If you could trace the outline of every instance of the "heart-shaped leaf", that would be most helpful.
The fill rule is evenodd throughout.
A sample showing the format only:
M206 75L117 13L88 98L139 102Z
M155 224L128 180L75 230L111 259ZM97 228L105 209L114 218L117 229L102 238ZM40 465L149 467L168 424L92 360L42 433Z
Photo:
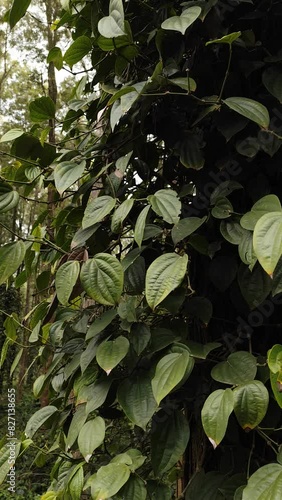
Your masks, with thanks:
M147 198L155 213L163 218L167 222L170 224L175 224L178 222L181 209L181 203L177 196L177 194L174 190L168 189L163 189L158 191L153 195L149 195Z
M63 264L59 268L56 274L55 280L55 284L59 302L64 305L67 305L74 286L75 286L79 275L80 269L80 265L78 261L68 261Z
M86 462L89 462L90 459L94 450L100 446L103 442L105 437L105 423L102 417L99 416L85 423L81 429L78 436L78 447Z
M248 98L238 97L233 97L225 99L224 102L229 108L252 121L258 124L261 128L267 129L270 123L270 119L268 111L266 107L258 102Z
M246 487L243 492L242 500L280 500L281 496L282 472L282 465L275 463L271 463L260 468L251 476Z
M197 6L191 7L183 11L180 16L174 16L165 20L161 25L162 29L178 31L184 35L187 28L192 25L195 21L201 14L201 8Z
M123 287L123 278L124 280L123 271L120 262L113 256L109 254L101 253L96 255L93 259L90 259L82 266L80 278L83 286L88 295L99 303L106 305L116 305L119 301Z
M101 19L98 24L98 30L103 37L107 38L114 38L120 36L125 35L124 18L124 13L123 4L122 0L110 0L109 11L109 16L106 16Z
M201 417L204 431L215 449L224 437L228 423L229 417L234 407L234 400L232 390L228 389L224 390L220 389L211 393L205 402L201 413Z
M276 212L268 213L262 216L257 223L254 230L253 241L255 254L264 270L271 276L282 254L282 212Z
M125 357L129 349L129 342L124 336L120 336L112 341L108 341L104 342L98 347L96 356L97 362L102 369L108 374L110 373L113 368L119 364L121 360Z
M256 358L251 354L247 352L243 351L239 351L231 354L227 359L227 360L218 364L212 369L211 374L212 378L217 381L227 384L236 385L242 384L246 382L254 379L256 374L257 370Z
M118 400L128 418L135 424L145 430L147 424L152 417L157 408L157 403L154 397L151 385L151 380L147 374L143 374L132 378L128 378L119 385L118 392Z
M240 425L245 430L250 430L255 428L261 422L265 415L268 407L269 395L267 390L263 383L255 379L254 381L248 382L234 389L233 393L234 397L234 408L235 414Z

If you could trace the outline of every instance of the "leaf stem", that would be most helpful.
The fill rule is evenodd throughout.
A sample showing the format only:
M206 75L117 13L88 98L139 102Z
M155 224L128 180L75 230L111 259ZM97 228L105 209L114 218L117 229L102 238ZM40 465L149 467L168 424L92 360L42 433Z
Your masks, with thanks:
M217 105L219 103L220 103L222 96L226 83L227 79L229 74L231 61L232 57L232 45L230 42L229 47L229 54L228 63L224 78L220 92Z

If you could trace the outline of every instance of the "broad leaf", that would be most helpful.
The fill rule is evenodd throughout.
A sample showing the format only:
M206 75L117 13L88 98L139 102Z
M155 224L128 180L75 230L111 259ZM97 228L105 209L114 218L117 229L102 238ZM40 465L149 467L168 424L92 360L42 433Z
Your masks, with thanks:
M164 220L170 224L177 224L179 219L179 215L181 210L181 203L177 196L176 192L170 189L163 189L158 191L153 195L148 196L148 200L153 209L157 215L161 216Z
M190 431L187 417L180 410L174 410L171 415L167 415L165 411L161 411L156 414L153 420L153 429L151 439L151 460L154 472L157 477L172 468L182 456L184 453L188 443L190 435Z
M171 392L171 391L184 377L188 367L190 363L190 359L189 352L183 350L182 353L172 353L164 356L157 364L154 376L152 380L152 387L154 396L158 404L159 404L162 399Z
M191 168L195 170L199 170L203 168L205 161L202 151L202 145L200 139L197 135L193 134L188 134L182 141L179 148L180 158L181 163L187 168Z
M171 292L181 284L186 272L188 261L188 257L186 254L181 257L175 253L168 253L159 257L152 263L148 269L146 276L145 292L147 301L150 307L153 309L165 299L169 294Z
M22 262L24 258L26 249L25 245L23 241L18 241L18 242L7 244L1 247L0 248L0 284L2 284L18 269Z
M49 97L40 97L31 102L29 106L30 115L31 121L36 122L34 123L41 122L46 120L53 119L55 116L55 105L51 98Z
M141 246L143 239L147 216L150 209L150 206L146 206L140 213L136 221L134 232L134 238L138 246L141 247Z
M120 493L124 499L141 500L146 500L147 496L147 490L145 484L145 483L140 477L133 475L131 475L129 479L125 485L120 492Z
M250 212L248 212L242 217L240 221L240 225L244 228L250 230L254 230L255 226L258 221L262 216L271 212L276 212L281 211L282 214L281 204L279 198L275 195L266 195L258 200L253 206Z
M262 382L255 380L241 385L233 390L234 399L234 411L239 423L244 430L250 430L256 428L262 420L266 414L269 401L269 395L266 388Z
M195 21L201 14L201 8L197 6L191 7L183 11L180 16L174 16L164 21L161 26L163 28L161 29L178 31L184 35L187 28L192 25Z
M266 214L261 217L255 226L253 240L255 254L264 270L271 276L282 254L282 212L279 211Z
M243 237L247 232L239 223L231 220L222 220L220 226L220 231L223 237L232 244L237 245L239 245Z
M68 432L66 439L67 450L68 449L70 449L73 445L78 436L78 435L80 431L84 425L87 418L87 415L85 409L85 404L81 404L76 407L76 410L72 418L71 423L69 427Z
M68 261L60 266L56 273L55 279L55 283L58 299L61 304L66 305L68 304L71 294L79 276L80 269L80 265L78 261Z
M279 66L274 66L269 68L263 73L262 77L262 81L267 90L275 97L276 97L281 104L282 100L282 74L281 67Z
M97 223L98 222L102 221L104 217L110 213L114 207L116 202L115 199L110 196L104 195L105 196L98 197L90 200L87 205L85 210L84 215L82 222L82 226L84 229Z
M68 489L70 493L71 497L71 500L74 500L81 497L82 492L84 483L84 474L83 465L81 462L78 467L79 467L71 478L71 479L68 483Z
M231 97L224 100L223 101L229 108L252 121L258 124L261 128L267 129L270 123L270 119L268 111L266 107L258 102L248 98L240 97Z
M238 32L234 32L224 36L219 39L215 39L207 42L206 45L215 44L213 43L219 44L223 43L224 44L228 44L230 45L235 41L241 36L241 32L239 30Z
M108 499L117 493L130 477L130 469L126 464L122 464L110 463L109 465L103 466L98 469L97 473L89 477L86 484L86 487L91 487L91 498L94 500L103 500Z
M123 410L130 421L137 425L145 430L148 423L157 409L157 403L154 397L151 385L151 380L147 374L142 374L123 381L119 386L117 395L119 403L122 406Z
M229 218L233 211L233 207L231 203L227 198L223 197L222 198L218 198L215 203L215 205L212 209L211 214L212 212L213 217L220 219L222 219Z
M243 492L242 500L280 500L281 496L282 480L282 467L280 464L272 463L260 468L251 476L246 487Z
M24 130L15 128L10 130L1 137L0 142L0 143L12 141L24 134Z
M211 393L205 402L201 413L201 417L204 430L213 447L216 448L225 436L228 423L229 417L234 407L234 401L231 389L224 390L220 389Z
M55 406L49 405L50 406L46 406L35 412L32 416L28 421L25 430L25 434L27 438L32 438L33 436L37 431L51 416L55 414L58 410Z
M272 281L271 279L263 269L260 265L256 265L252 271L247 267L242 264L239 268L238 275L238 281L241 292L250 309L253 309L257 307L264 301L271 291Z
M134 349L138 356L141 354L141 353L146 347L149 341L150 341L151 335L149 327L146 324L142 323L134 323L131 328L130 333L130 341Z
M69 187L80 179L84 172L86 164L85 160L78 164L74 162L64 162L60 163L55 167L54 171L54 175L55 185L59 193L61 194Z
M90 459L94 450L100 446L103 442L105 437L105 421L99 416L85 423L81 429L78 436L78 447L86 462L89 462Z
M115 340L111 341L107 341L100 344L97 350L96 356L97 362L102 369L107 373L107 375L111 372L113 368L117 366L120 362L126 355L129 349L129 342L124 336L118 336Z
M101 19L98 24L98 29L101 35L107 38L112 38L124 35L125 33L123 4L122 0L110 0L109 11L109 15Z
M226 361L224 361L216 365L211 371L211 375L214 380L227 384L234 385L238 385L254 379L256 374L257 370L256 358L251 354L247 352L243 351L239 351L229 355Z
M117 315L117 310L115 309L111 309L107 311L106 311L102 314L91 324L89 328L86 336L86 340L90 339L94 337L104 330L114 319Z
M82 267L80 276L82 285L88 295L99 303L106 305L114 305L118 304L123 288L123 271L120 262L113 256L109 254L101 253L96 255L93 259L89 259Z
M92 43L90 38L86 36L83 35L79 37L75 39L75 40L70 46L67 50L64 56L64 59L67 64L71 67L75 64L79 62L82 58L90 52L92 48Z
M172 228L172 232L171 233L172 239L175 245L190 235L194 232L206 221L207 217L200 218L196 217L187 217L189 218L182 219Z
M31 0L14 0L13 3L12 7L10 11L9 19L9 23L12 30L17 23L25 14L31 2Z
M134 203L134 199L127 199L116 209L112 217L111 228L112 232L117 233L121 232L123 222L129 213L132 208Z
M278 344L276 344L268 351L267 360L268 366L272 373L282 372L282 345Z
M14 208L18 205L20 197L18 192L12 189L10 185L5 183L0 182L0 213L4 213Z
M58 47L53 47L49 52L47 58L47 63L53 62L57 70L61 70L63 66L63 57L61 49Z

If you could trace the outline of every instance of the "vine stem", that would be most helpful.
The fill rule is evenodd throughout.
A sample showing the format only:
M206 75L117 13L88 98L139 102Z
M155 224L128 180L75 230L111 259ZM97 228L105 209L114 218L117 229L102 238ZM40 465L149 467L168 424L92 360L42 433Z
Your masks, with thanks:
M228 63L224 78L220 92L218 100L219 104L220 103L222 96L226 83L227 79L229 74L231 61L232 57L232 44L229 44L229 56Z

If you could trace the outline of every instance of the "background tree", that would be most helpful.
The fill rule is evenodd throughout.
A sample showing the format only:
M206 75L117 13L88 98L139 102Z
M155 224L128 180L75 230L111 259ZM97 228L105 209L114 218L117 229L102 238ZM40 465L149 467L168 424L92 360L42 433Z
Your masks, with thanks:
M186 499L216 498L252 500L281 497L281 351L279 331L281 324L281 189L279 184L281 147L281 78L280 3L200 1L166 3L113 0L109 3L97 1L86 2L64 2L55 28L68 27L73 40L65 52L52 46L47 60L59 66L68 65L71 71L86 57L83 80L75 83L62 126L63 138L46 141L49 121L56 119L55 103L46 94L30 103L30 117L35 125L27 132L12 130L1 139L12 143L10 154L21 159L22 185L10 176L0 201L0 211L16 207L19 195L35 200L42 187L54 186L52 225L49 229L50 211L44 209L33 225L32 231L0 249L0 282L5 283L23 265L22 283L32 276L42 284L54 277L53 295L43 293L41 302L25 321L31 332L29 342L36 346L41 364L49 363L47 372L39 375L32 389L36 398L49 389L49 404L35 413L26 424L25 440L18 444L18 451L34 446L34 435L42 426L50 431L51 445L40 451L53 465L49 489L41 499ZM14 0L8 20L12 29L25 13L19 1ZM7 445L3 441L1 474L8 472ZM31 182L26 173L35 172Z

